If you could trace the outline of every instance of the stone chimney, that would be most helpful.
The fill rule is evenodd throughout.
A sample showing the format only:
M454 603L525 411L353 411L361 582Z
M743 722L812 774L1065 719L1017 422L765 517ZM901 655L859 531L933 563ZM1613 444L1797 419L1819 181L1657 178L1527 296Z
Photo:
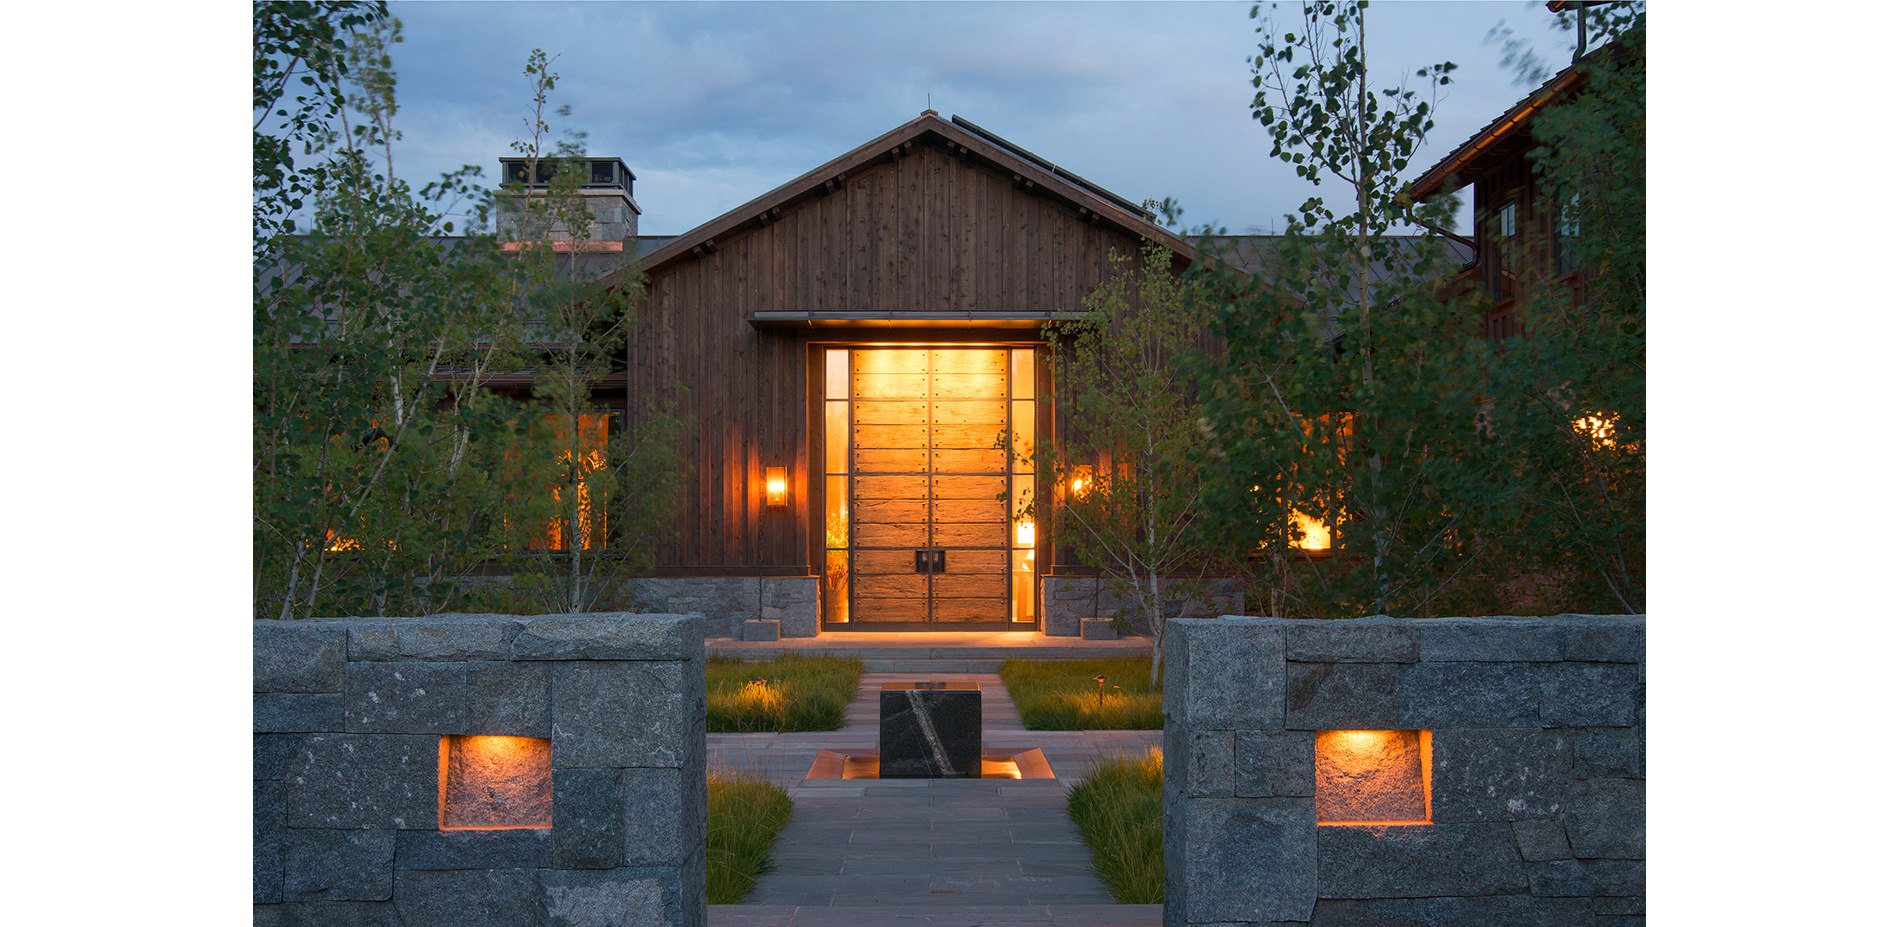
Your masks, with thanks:
M587 237L590 242L619 242L636 237L640 209L630 191L636 178L624 162L617 158L587 157L579 159L585 172L577 192L587 204L593 220ZM500 158L505 186L496 199L496 226L498 235L503 241L518 240L522 215L522 194L507 189L520 184L528 195L548 190L555 164L550 158L538 161L535 179L528 176L528 159L517 157ZM557 225L549 235L554 241L574 241L573 233Z

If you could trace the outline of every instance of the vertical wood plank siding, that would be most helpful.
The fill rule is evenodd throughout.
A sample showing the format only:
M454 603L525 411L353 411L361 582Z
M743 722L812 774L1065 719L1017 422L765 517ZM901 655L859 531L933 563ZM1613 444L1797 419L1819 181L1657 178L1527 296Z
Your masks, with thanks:
M790 203L777 218L751 222L711 251L682 259L651 273L628 350L630 408L674 386L683 386L685 480L677 537L659 553L663 570L679 574L733 572L815 573L810 535L821 488L810 467L813 418L806 372L810 344L888 339L885 329L756 331L746 320L750 313L773 310L1075 310L1108 273L1110 252L1134 256L1140 243L1126 231L1099 221L1084 221L1072 205L1020 189L1010 176L982 162L964 161L922 140L894 160L887 155L828 194ZM789 466L793 476L792 504L787 510L766 510L758 488L765 466ZM1034 341L1035 331L945 331L924 336L939 340Z

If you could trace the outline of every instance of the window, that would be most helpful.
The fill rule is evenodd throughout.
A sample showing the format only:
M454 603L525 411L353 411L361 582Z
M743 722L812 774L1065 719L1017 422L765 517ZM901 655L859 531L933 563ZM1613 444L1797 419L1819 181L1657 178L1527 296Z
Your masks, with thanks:
M1496 253L1496 275L1492 281L1492 293L1495 298L1504 299L1514 298L1517 267L1518 210L1515 191L1498 207L1493 216L1492 235Z

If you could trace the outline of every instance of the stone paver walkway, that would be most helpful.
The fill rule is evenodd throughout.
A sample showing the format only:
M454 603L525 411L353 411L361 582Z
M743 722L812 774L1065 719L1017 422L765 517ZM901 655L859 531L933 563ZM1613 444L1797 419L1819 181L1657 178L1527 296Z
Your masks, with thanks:
M776 868L762 877L744 905L710 907L710 927L1015 927L1021 925L1136 927L1161 924L1159 905L1116 905L1091 869L1088 851L1066 813L1066 790L1099 756L1140 752L1159 744L1160 732L1026 732L998 676L975 674L865 674L842 731L807 734L708 735L709 764L763 775L788 787L795 803L794 816L772 851ZM985 755L1041 748L1057 780L803 780L819 749L865 749L877 746L877 693L886 681L976 681L982 693Z

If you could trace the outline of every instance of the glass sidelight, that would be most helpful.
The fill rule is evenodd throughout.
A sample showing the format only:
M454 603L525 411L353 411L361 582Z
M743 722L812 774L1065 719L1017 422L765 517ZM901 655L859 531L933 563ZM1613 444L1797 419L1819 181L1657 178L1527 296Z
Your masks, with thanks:
M823 429L825 540L824 614L827 624L893 628L930 625L998 628L1035 623L1034 522L1036 406L1034 349L918 347L824 349Z

